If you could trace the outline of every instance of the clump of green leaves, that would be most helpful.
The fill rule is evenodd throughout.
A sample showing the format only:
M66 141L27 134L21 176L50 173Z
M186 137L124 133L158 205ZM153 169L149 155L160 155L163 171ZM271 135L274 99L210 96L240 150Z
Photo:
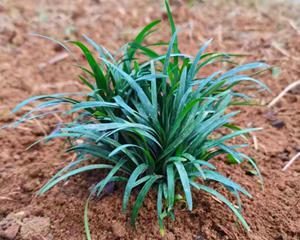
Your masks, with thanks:
M201 190L215 197L228 206L245 228L250 229L241 213L240 194L252 197L244 188L219 173L210 160L226 154L232 163L248 162L259 174L256 164L250 157L238 151L247 144L234 145L227 142L237 137L244 136L259 128L241 129L232 123L232 118L239 113L227 111L229 106L239 104L248 104L251 97L238 91L237 85L252 84L260 88L267 88L264 84L244 73L250 70L260 71L267 68L266 64L258 62L235 66L229 70L222 69L205 77L198 77L202 69L217 62L231 62L230 58L235 55L205 51L211 41L207 41L200 49L194 58L179 51L176 29L168 3L165 3L172 31L170 43L159 42L149 46L144 44L144 39L151 34L160 21L155 21L147 25L136 37L133 41L123 46L115 56L86 36L87 43L93 46L98 53L98 57L94 57L89 48L81 42L75 41L70 43L82 49L90 68L80 67L84 73L78 77L89 91L77 93L60 93L33 97L22 102L12 111L17 112L25 105L38 102L36 106L29 112L22 116L15 124L36 118L44 117L58 112L64 116L72 114L74 121L60 123L55 131L45 137L46 141L56 138L68 138L70 146L66 151L76 153L77 158L62 169L39 190L39 194L43 194L56 185L74 175L93 170L107 172L105 177L93 185L85 210L85 226L88 239L91 239L87 218L88 202L94 195L99 196L110 183L121 182L124 189L122 209L125 213L132 195L136 196L131 213L131 224L135 225L138 213L148 192L152 189L157 195L157 216L162 235L164 231L163 219L167 217L175 218L174 211L177 199L181 196L186 203L188 209L192 212L193 206L192 189ZM235 207L228 199L210 185L211 181L217 182L236 197L239 208ZM154 45L168 45L167 52L162 55L153 50ZM67 110L57 107L66 104L72 107ZM69 47L62 45L69 51Z

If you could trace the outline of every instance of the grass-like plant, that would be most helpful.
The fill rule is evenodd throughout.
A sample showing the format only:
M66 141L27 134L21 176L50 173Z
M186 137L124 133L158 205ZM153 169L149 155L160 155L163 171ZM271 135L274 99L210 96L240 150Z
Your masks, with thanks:
M228 67L233 63L229 59L235 55L205 51L211 41L205 43L194 58L179 51L176 29L167 0L166 7L172 32L172 37L169 43L158 42L151 45L144 45L144 39L153 32L159 21L155 21L147 25L136 37L133 41L123 46L115 56L86 36L87 42L93 46L99 55L96 59L87 46L78 41L70 42L81 49L89 65L89 69L81 66L83 74L79 76L83 84L88 88L90 92L70 93L62 93L32 97L19 104L12 112L16 112L26 105L38 101L36 106L17 121L15 125L36 118L44 117L59 112L61 116L72 115L73 121L60 123L55 130L44 139L67 138L70 146L66 151L76 153L77 158L62 169L39 190L39 194L43 194L56 185L74 175L93 170L102 171L107 174L102 180L94 184L87 202L84 216L87 238L91 239L88 223L87 211L90 198L100 195L109 183L121 182L124 192L121 210L126 211L131 196L136 196L131 213L131 225L135 224L138 213L148 192L152 189L157 195L157 213L161 234L164 233L163 218L168 217L175 218L174 213L178 199L185 201L188 209L192 212L193 206L192 189L201 190L210 194L228 206L245 228L250 229L241 213L240 193L252 197L244 188L219 173L210 160L225 154L231 163L241 163L245 161L251 164L260 177L255 161L238 150L248 144L237 145L229 144L228 141L240 136L244 137L250 132L258 130L259 128L241 129L232 123L232 119L238 112L229 112L228 106L247 104L251 97L238 91L242 83L252 83L260 88L267 88L264 84L244 73L250 70L262 70L267 68L266 64L258 62L235 66L229 70L220 69L208 76L199 77L202 69L216 62L229 62ZM228 190L237 200L238 208L224 196L210 185L211 181L217 182ZM153 46L168 45L167 52L162 55L153 50ZM56 107L66 104L71 105L69 109ZM70 51L64 44L64 48Z

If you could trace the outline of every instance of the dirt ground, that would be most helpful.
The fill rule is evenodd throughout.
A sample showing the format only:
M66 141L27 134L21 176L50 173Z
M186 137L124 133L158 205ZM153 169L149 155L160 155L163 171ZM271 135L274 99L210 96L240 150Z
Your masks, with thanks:
M250 54L244 61L260 60L275 66L273 71L263 75L262 79L272 90L272 94L262 93L260 100L261 106L243 109L240 117L235 121L242 126L262 127L265 129L254 136L257 140L250 151L260 167L265 183L262 192L256 176L245 175L245 170L238 166L230 167L221 162L216 162L221 172L247 188L253 194L253 199L242 199L244 203L244 215L251 227L251 232L246 233L231 212L223 205L201 192L194 192L195 208L192 213L182 210L176 212L176 222L169 221L166 225L167 231L165 239L221 240L225 239L278 240L300 240L300 159L295 161L287 171L282 171L283 166L300 150L300 87L293 89L272 108L265 106L289 84L300 79L300 8L297 4L279 3L272 1L220 1L177 1L172 3L173 12L178 26L182 51L193 54L204 41L210 38L214 38L212 50ZM133 37L141 27L152 20L159 18L164 19L156 36L165 40L170 38L163 1L115 0L106 1L100 0L23 0L0 0L0 125L13 121L16 117L9 114L13 106L23 99L36 94L65 91L77 91L81 88L77 80L78 71L69 57L59 61L65 55L55 44L36 37L28 36L29 32L36 32L59 39L82 39L81 34L85 34L109 49L114 50ZM34 122L18 128L0 131L0 239L84 239L83 210L90 182L98 176L83 175L54 188L42 197L36 197L35 193L51 176L67 162L72 160L72 156L64 154L62 142L55 141L45 145L38 145L26 152L26 148L38 138L53 130L56 119L48 119L41 122ZM118 190L113 194L92 202L89 213L90 225L93 239L160 239L156 217L154 196L149 195L140 214L136 231L128 225L128 216L121 213L121 198L122 192Z

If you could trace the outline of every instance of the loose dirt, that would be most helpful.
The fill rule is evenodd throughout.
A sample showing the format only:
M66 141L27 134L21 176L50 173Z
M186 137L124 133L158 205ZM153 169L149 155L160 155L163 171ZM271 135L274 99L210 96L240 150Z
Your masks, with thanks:
M29 32L36 32L59 39L82 39L80 34L85 34L109 49L114 50L133 37L140 28L154 19L164 18L156 37L169 40L170 34L162 1L114 0L108 1L94 0L82 1L55 0L49 1L25 0L0 1L0 125L9 123L15 118L8 113L18 102L32 95L62 91L77 91L82 89L77 80L78 71L70 57L61 57L62 51L58 46L42 39L30 36ZM208 240L212 239L293 240L300 240L300 160L296 161L287 171L282 171L283 166L300 150L300 91L299 87L289 93L270 109L264 106L243 109L241 116L235 120L241 126L264 127L263 131L255 134L256 149L249 150L259 165L264 178L264 190L262 190L256 176L245 175L245 169L238 166L231 167L216 159L216 164L222 173L246 187L253 195L252 199L243 198L244 215L251 227L251 232L246 233L227 208L202 192L194 192L195 208L192 213L181 209L176 212L176 222L168 221L166 225L167 233L165 239L181 239ZM32 239L84 239L83 210L89 186L98 177L96 172L91 175L82 175L54 188L42 197L38 197L34 194L55 172L74 157L63 153L63 142L55 141L45 145L38 145L28 151L24 150L38 138L53 130L57 119L53 118L24 125L20 128L0 131L0 238L15 239L24 239L28 237ZM285 3L270 3L262 1L190 1L172 1L173 10L178 27L182 51L193 54L206 39L215 38L211 50L249 54L247 61L257 60L264 61L277 67L273 71L262 75L262 81L272 89L272 94L260 93L261 104L266 105L289 84L300 79L300 29L299 6ZM121 213L121 202L122 192L117 187L114 193L92 202L89 212L90 225L93 239L160 239L156 218L154 195L149 195L139 216L136 231L128 225L128 216ZM9 220L11 216L21 214L22 218L15 220ZM27 236L24 232L27 225L36 223L27 228Z

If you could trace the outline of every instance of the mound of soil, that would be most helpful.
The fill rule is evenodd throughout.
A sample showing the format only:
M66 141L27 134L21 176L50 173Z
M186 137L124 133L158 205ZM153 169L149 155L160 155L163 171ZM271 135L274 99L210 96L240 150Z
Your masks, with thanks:
M42 39L29 36L28 33L35 32L61 39L79 39L82 32L109 49L114 50L133 37L140 28L154 19L164 18L156 37L168 40L170 35L167 25L166 14L161 1L115 0L110 1L92 0L78 0L74 1L62 0L45 1L27 0L25 5L22 1L10 0L0 4L0 126L17 118L9 114L10 109L20 101L30 96L42 93L79 91L81 87L76 80L78 71L73 65L72 59L66 56L59 47ZM245 174L246 170L238 166L229 166L220 161L215 161L221 172L247 188L253 196L252 200L243 198L243 213L251 228L251 232L246 233L237 220L226 207L202 192L194 192L195 208L192 213L185 210L177 210L175 222L167 221L165 239L181 239L208 240L213 239L300 240L300 160L296 161L287 171L282 171L283 166L300 150L300 87L291 91L272 108L262 107L242 108L242 114L235 120L240 126L264 127L263 131L255 134L253 149L248 149L259 165L265 182L263 191L256 176ZM95 173L74 178L61 185L54 188L42 197L38 197L34 194L54 173L68 162L72 160L72 156L64 154L63 142L55 141L45 145L37 145L26 152L26 147L45 134L51 132L59 119L55 118L26 124L14 129L0 130L0 239L84 239L83 212L85 202L91 182L100 177ZM181 50L193 54L206 39L214 37L214 43L210 50L244 53L248 54L247 61L261 60L277 67L263 75L262 79L272 90L272 94L262 93L260 97L262 105L267 104L289 84L300 78L300 52L299 37L300 31L299 6L282 3L260 5L255 1L192 1L173 1L173 10L180 32ZM121 213L122 192L117 188L115 192L91 203L89 213L90 225L93 239L160 239L156 218L154 194L149 195L139 215L136 231L128 225L128 216Z

